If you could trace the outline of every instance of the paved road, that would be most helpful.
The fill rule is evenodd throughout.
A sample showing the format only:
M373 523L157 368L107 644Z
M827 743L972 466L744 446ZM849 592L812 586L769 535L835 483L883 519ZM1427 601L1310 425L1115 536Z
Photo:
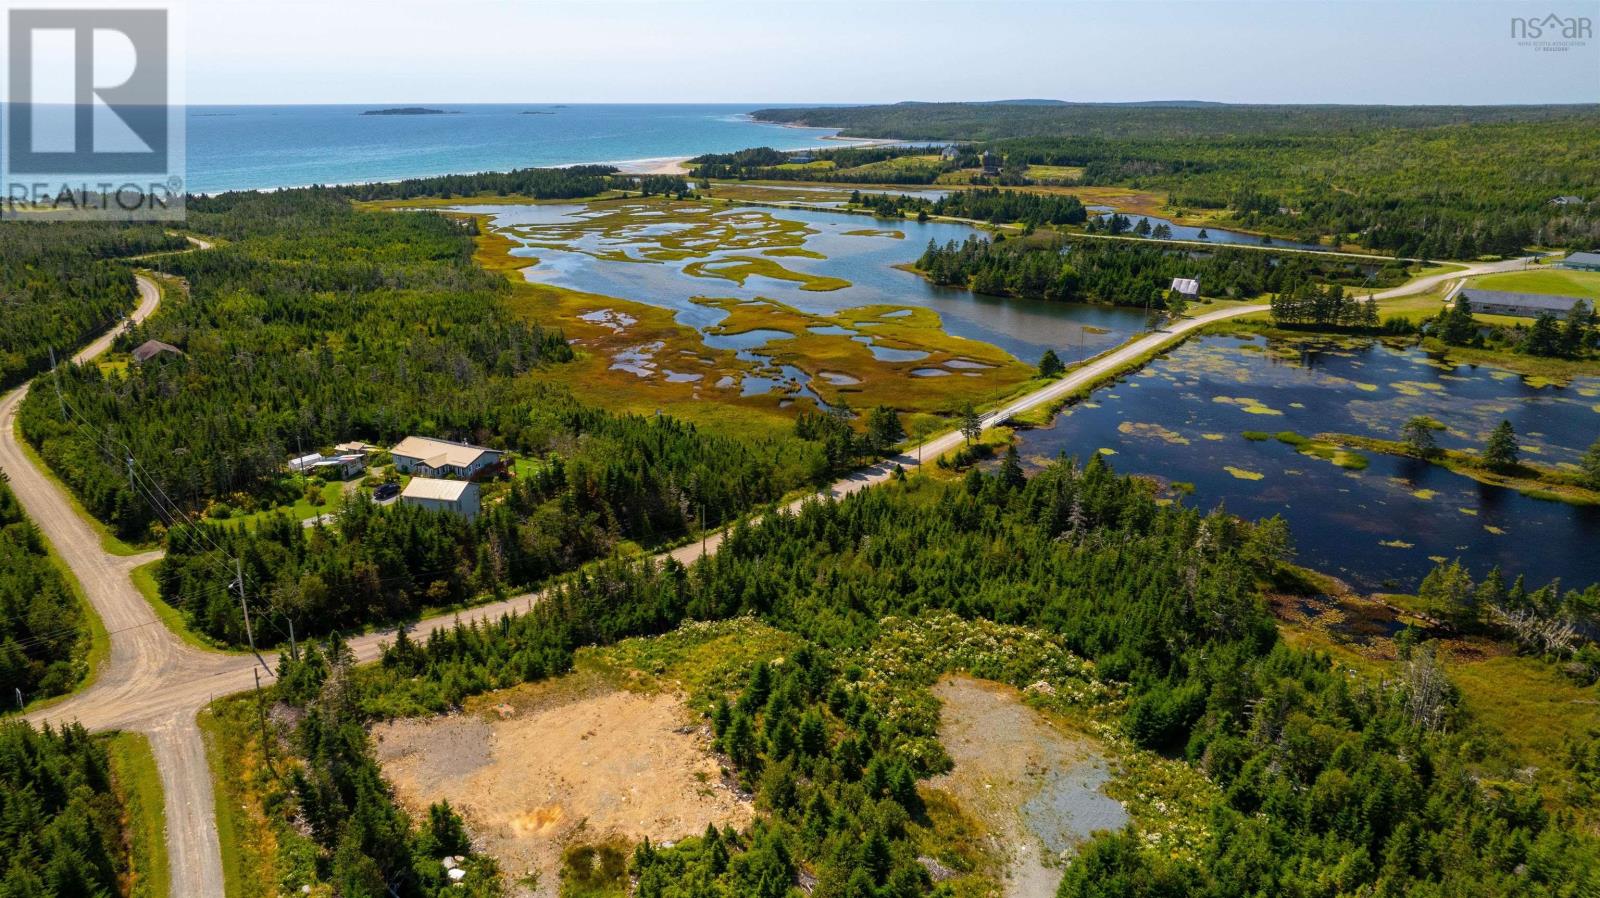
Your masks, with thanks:
M150 739L163 783L173 898L215 898L224 894L210 774L196 717L198 710L215 698L252 688L256 671L268 678L255 656L206 652L187 645L162 625L127 577L130 569L160 556L157 552L126 558L105 553L96 534L73 510L64 492L29 463L16 441L14 414L27 389L26 385L0 400L0 464L25 509L70 566L111 634L112 652L91 686L62 702L27 716L35 722L77 720L94 730L119 729L141 732ZM1012 402L982 418L986 429L1023 412L1054 403L1211 323L1265 310L1266 305L1248 305L1208 312L1147 335L1089 361L1060 380ZM913 470L921 457L931 461L962 444L960 432L936 437L914 451L852 474L818 495L842 497L889 479L897 466ZM532 606L542 594L534 593L422 621L413 628L423 633L460 622L491 620ZM1385 299L1428 290L1451 279L1523 267L1522 259L1428 277L1376 296ZM374 660L395 632L391 627L349 641L358 660ZM666 554L685 563L721 545L721 532ZM155 310L160 292L151 280L139 277L142 301L133 318L141 321ZM108 334L89 345L74 358L82 362L104 351L113 339ZM209 248L209 243L190 237L198 249ZM796 510L810 496L786 506Z

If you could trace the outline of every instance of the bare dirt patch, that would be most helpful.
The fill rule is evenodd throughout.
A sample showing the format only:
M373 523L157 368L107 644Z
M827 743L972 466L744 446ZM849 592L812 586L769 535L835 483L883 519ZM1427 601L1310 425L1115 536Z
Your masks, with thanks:
M702 833L708 824L746 826L752 818L750 803L725 786L722 767L709 750L709 734L676 692L638 692L616 689L595 675L579 673L555 681L508 690L476 700L463 715L385 723L374 729L378 757L400 800L414 812L424 812L429 804L446 798L465 817L476 844L497 859L517 895L555 896L563 847L618 839L672 841Z
M1006 859L1005 894L1010 898L1053 898L1061 877L1059 861L1096 830L1120 828L1128 818L1121 805L1100 791L1109 776L1103 747L1091 738L1065 728L1024 704L1018 690L1002 684L961 676L942 678L932 691L942 704L939 739L954 762L953 771L929 781L928 787L948 794L968 813L981 822L996 853Z

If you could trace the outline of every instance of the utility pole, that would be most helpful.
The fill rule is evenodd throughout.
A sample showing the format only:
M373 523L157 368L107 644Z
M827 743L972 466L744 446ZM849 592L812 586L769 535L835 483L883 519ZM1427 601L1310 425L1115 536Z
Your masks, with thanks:
M291 644L291 658L298 662L299 658L292 617L288 618L289 633Z
M239 591L239 595L243 612L243 619L248 641L252 654L258 654L254 642L242 569L242 559L236 558L236 581Z
M51 377L57 397L62 420L66 422L67 416L67 412L58 374L57 367L57 361L53 347L49 349L52 375L58 375Z
M703 502L700 511L700 527L702 535L702 557L705 557L707 553L707 536L705 524L705 507Z

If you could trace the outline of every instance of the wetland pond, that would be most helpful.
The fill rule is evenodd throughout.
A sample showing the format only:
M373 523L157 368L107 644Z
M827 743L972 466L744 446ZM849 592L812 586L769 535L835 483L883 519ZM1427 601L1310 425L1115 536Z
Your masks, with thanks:
M1159 216L1125 212L1119 213L1133 226L1137 226L1140 219L1147 219L1152 228L1164 224L1170 228L1173 240L1197 241L1202 240L1221 245L1265 246L1280 249L1289 249L1319 252L1333 252L1336 248L1319 244L1307 243L1230 230L1214 226L1202 227L1183 225ZM1084 208L1106 217L1118 211L1114 207L1103 205L1088 205ZM1201 237L1203 231L1207 236Z
M1126 339L1144 325L1142 309L997 298L931 284L914 273L894 267L915 261L929 241L963 240L978 230L960 223L877 220L869 216L804 209L711 206L691 203L634 202L618 203L460 206L457 211L490 215L492 227L522 244L511 254L539 260L524 272L529 281L669 308L679 323L699 330L710 347L725 346L713 331L728 315L726 308L695 301L699 298L771 299L810 315L832 316L844 310L873 305L924 307L938 313L945 333L993 345L1031 366L1049 349L1069 362L1098 353ZM870 321L850 327L811 328L816 333L850 332L881 361L911 361L922 356L912 350L874 345ZM764 341L743 340L737 347L748 359L759 359ZM748 378L743 391L765 387L764 378ZM806 378L796 370L772 378L775 384L792 377ZM983 366L960 373L976 376Z
M1399 440L1401 427L1411 416L1426 415L1447 426L1436 434L1441 448L1478 449L1500 419L1512 422L1526 460L1552 466L1570 466L1600 433L1600 378L1578 378L1566 386L1540 386L1502 369L1453 364L1413 348L1396 348L1376 341L1271 343L1260 337L1211 336L1189 341L1130 376L1102 387L1046 428L1019 431L1019 452L1034 466L1064 453L1081 458L1103 451L1117 470L1195 487L1185 503L1207 509L1222 503L1229 512L1252 520L1282 513L1294 535L1299 563L1369 589L1414 589L1437 560L1459 558L1479 577L1496 564L1509 576L1526 575L1531 588L1558 576L1566 586L1581 588L1600 579L1600 508L1534 499L1510 489L1487 485L1422 461L1369 452L1321 457L1301 452L1292 441L1327 431Z

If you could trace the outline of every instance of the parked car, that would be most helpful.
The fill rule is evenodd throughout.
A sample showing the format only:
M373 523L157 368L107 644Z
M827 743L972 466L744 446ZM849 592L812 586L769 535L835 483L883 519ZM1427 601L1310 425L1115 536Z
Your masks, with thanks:
M374 499L378 501L385 501L398 495L400 491L400 485L395 483L384 483L376 487L373 494Z

